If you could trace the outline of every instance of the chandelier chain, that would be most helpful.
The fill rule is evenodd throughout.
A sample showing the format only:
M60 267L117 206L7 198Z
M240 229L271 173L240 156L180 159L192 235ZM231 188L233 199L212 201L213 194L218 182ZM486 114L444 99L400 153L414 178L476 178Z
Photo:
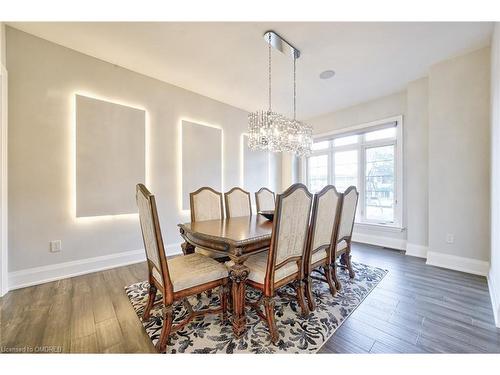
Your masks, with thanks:
M272 55L271 46L271 35L269 32L268 43L268 70L269 90L269 112L271 112L272 106L272 83L271 79L272 75L272 60L271 53Z
M294 120L296 120L296 59L297 61L295 52L294 51L294 55L293 74L293 112Z

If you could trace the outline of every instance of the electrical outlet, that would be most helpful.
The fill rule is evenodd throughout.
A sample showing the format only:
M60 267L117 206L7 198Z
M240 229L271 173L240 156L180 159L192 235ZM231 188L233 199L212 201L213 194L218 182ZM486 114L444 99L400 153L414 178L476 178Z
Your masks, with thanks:
M50 252L54 253L56 252L60 252L62 248L62 245L61 240L53 240L55 241L50 241Z
M454 242L454 234L448 234L450 233L446 234L446 243L451 244L455 243Z

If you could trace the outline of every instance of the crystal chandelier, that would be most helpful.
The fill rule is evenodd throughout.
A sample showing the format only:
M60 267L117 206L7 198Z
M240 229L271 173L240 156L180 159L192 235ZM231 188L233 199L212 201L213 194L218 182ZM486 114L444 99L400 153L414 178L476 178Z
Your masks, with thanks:
M312 127L296 119L296 60L300 56L300 52L277 34L271 31L264 33L268 43L269 106L268 111L264 110L253 112L248 115L248 129L249 141L248 145L251 150L260 150L276 152L287 152L294 153L299 156L307 155L311 152L312 138ZM281 52L285 48L289 49L293 55L293 107L294 117L291 119L281 114L272 111L271 101L272 93L272 74L271 46L274 44Z

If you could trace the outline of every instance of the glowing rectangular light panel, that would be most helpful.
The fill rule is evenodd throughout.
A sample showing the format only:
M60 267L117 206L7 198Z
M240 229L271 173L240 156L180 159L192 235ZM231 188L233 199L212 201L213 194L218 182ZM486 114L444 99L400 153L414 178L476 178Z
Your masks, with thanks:
M137 213L135 198L135 185L140 182L144 183L146 176L146 114L145 110L81 95L76 95L75 101L76 141L76 217L91 217L109 215L119 215Z
M222 191L222 179L223 169L222 165L223 157L223 134L222 129L217 127L184 120L182 120L181 127L181 142L182 156L181 171L182 184L181 195L182 210L190 210L189 197L189 193L194 191L204 186L209 186L218 191Z

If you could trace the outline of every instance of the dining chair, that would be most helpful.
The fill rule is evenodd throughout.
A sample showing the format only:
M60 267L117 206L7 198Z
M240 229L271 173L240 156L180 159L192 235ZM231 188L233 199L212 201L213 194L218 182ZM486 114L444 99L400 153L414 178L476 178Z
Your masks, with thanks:
M351 279L355 277L355 273L352 267L351 258L351 245L352 235L358 201L359 194L355 186L350 186L344 191L343 195L337 239L336 240L336 249L335 258L332 264L335 268L335 259L340 256L340 260L341 266L347 268ZM336 285L338 291L340 288L340 283L337 278Z
M331 185L327 185L319 192L314 195L309 233L308 243L304 266L304 278L306 295L309 309L313 310L316 308L312 292L312 279L323 281L327 283L331 294L335 297L336 291L335 281L337 280L335 265L331 266L336 257L334 251L336 242L342 199L342 194L337 192L336 188ZM312 276L313 271L320 273L323 277Z
M245 284L262 292L261 297L256 301L247 303L256 310L259 317L267 323L269 329L272 343L277 343L279 335L276 325L274 308L277 289L292 283L297 294L289 297L297 298L303 316L308 315L309 311L304 297L303 265L307 243L312 196L304 184L294 184L281 194L277 195L277 200L269 251L262 252L251 256L243 263L250 270ZM228 266L232 266L232 262L228 262ZM262 313L262 304L265 309Z
M224 218L223 199L223 194L209 187L202 187L190 194L191 222L210 220L219 220ZM227 260L227 256L219 254L201 247L196 247L194 252L207 256L225 261Z
M275 209L275 193L269 189L265 187L260 188L255 194L255 200L256 204L257 212L266 211L274 211Z
M191 221L193 222L198 221L223 219L224 214L223 209L223 201L222 194L209 187L202 187L197 190L190 193L190 199Z
M224 194L225 205L226 211L226 218L246 216L251 216L252 212L251 207L251 202L250 193L238 187L234 187Z
M163 326L156 347L159 352L165 352L169 335L181 329L193 319L201 315L222 313L222 320L226 322L227 316L228 272L226 267L215 260L197 253L177 257L167 260L158 217L155 198L142 183L136 186L136 198L139 211L140 222L147 260L149 288L148 293L148 301L143 313L143 321L149 320L152 307L158 303L163 303ZM220 308L208 309L194 311L187 298L215 288L219 288L220 294ZM173 325L175 303L182 303L188 312L187 316L181 321ZM161 292L161 299L156 301L157 290Z

